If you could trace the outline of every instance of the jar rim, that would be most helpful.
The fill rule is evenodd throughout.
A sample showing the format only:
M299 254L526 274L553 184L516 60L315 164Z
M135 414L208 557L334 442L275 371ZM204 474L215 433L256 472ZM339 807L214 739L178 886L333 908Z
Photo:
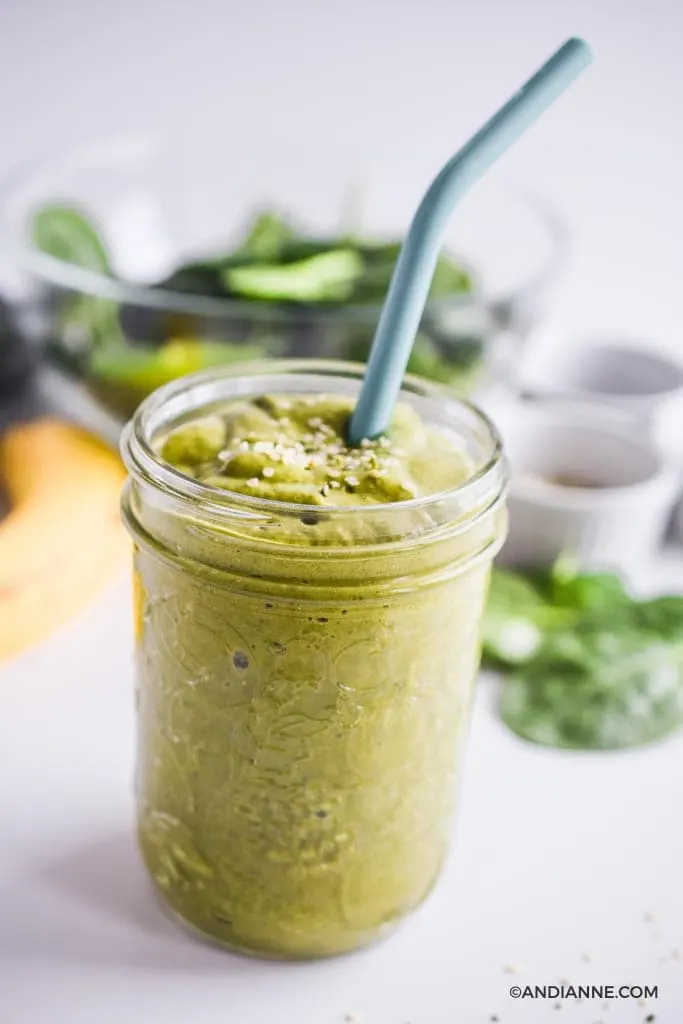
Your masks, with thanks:
M222 383L239 385L226 393L213 395L211 401L264 393L243 384L267 377L279 376L291 380L311 377L360 382L366 369L364 364L324 359L270 359L210 368L180 377L156 389L140 404L122 432L120 448L124 463L130 475L163 490L169 497L198 506L212 515L249 518L270 518L274 515L311 515L312 505L254 496L217 488L188 476L162 460L152 446L151 437L163 423L162 411L177 407L178 414L198 412L209 403L201 396ZM469 433L488 445L489 449L472 476L449 489L396 502L347 506L326 506L323 511L326 519L348 517L360 513L364 516L424 510L441 503L456 500L475 508L485 494L501 495L507 486L507 474L501 438L492 420L474 404L451 393L447 388L406 373L399 397L437 401L442 412L450 413L453 421L467 417Z

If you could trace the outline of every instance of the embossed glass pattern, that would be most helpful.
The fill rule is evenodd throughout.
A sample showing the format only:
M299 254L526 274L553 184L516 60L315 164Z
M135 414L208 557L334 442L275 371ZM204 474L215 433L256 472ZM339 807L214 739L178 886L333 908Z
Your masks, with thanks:
M467 449L477 468L470 482L443 494L389 505L331 509L311 521L311 508L211 490L162 464L154 454L153 437L191 410L207 410L233 397L271 392L358 393L361 368L338 364L294 362L197 375L162 389L145 402L127 429L123 448L130 475L122 504L135 544L135 614L137 653L139 842L148 871L167 904L186 922L211 939L242 952L279 957L316 957L342 953L380 938L425 898L437 879L449 842L460 760L479 655L479 630L491 562L503 539L505 472L495 431L479 412L426 383L408 379L402 397L424 418L452 434Z

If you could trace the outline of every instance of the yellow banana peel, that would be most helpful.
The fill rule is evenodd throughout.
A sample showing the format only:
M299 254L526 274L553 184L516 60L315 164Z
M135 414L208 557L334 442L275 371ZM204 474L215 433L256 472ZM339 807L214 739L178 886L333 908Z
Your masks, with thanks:
M0 479L11 509L0 522L0 661L13 656L50 635L81 610L129 563L131 545L119 515L119 500L125 472L118 456L78 427L52 419L43 419L15 426L0 438Z

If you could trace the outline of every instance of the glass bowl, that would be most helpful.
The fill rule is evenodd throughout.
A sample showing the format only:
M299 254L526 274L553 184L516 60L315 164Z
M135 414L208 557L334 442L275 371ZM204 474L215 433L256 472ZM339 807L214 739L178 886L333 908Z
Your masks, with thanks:
M365 361L383 298L348 302L275 302L202 293L206 283L181 279L175 269L238 245L254 212L267 207L291 214L303 234L312 238L361 237L377 243L400 241L427 182L408 167L373 168L373 179L354 186L354 166L332 154L306 152L295 158L250 145L238 153L221 139L186 135L169 140L146 137L120 137L64 151L21 168L5 183L0 196L1 227L12 265L22 276L21 298L15 298L15 312L24 334L66 372L82 380L109 410L126 419L145 395L170 379L209 365L272 356L331 358ZM447 291L428 301L409 370L476 399L481 392L514 379L524 339L537 322L543 303L568 254L564 223L542 198L485 180L464 199L454 215L445 246L472 283L470 291ZM59 219L50 222L48 253L36 244L35 215L53 203L85 211L106 244L108 258L103 269L96 239L81 234L74 265L73 237L64 243Z

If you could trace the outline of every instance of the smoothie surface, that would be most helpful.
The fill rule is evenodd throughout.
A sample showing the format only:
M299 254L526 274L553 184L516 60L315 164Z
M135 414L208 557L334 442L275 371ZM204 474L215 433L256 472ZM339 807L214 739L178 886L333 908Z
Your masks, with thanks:
M347 446L344 434L355 403L351 396L334 394L273 394L228 403L176 426L158 441L159 455L175 468L205 484L243 494L291 503L333 507L372 505L400 502L444 492L465 482L475 470L472 460L452 436L425 422L409 404L398 404L389 434L374 440L365 440L357 449Z

